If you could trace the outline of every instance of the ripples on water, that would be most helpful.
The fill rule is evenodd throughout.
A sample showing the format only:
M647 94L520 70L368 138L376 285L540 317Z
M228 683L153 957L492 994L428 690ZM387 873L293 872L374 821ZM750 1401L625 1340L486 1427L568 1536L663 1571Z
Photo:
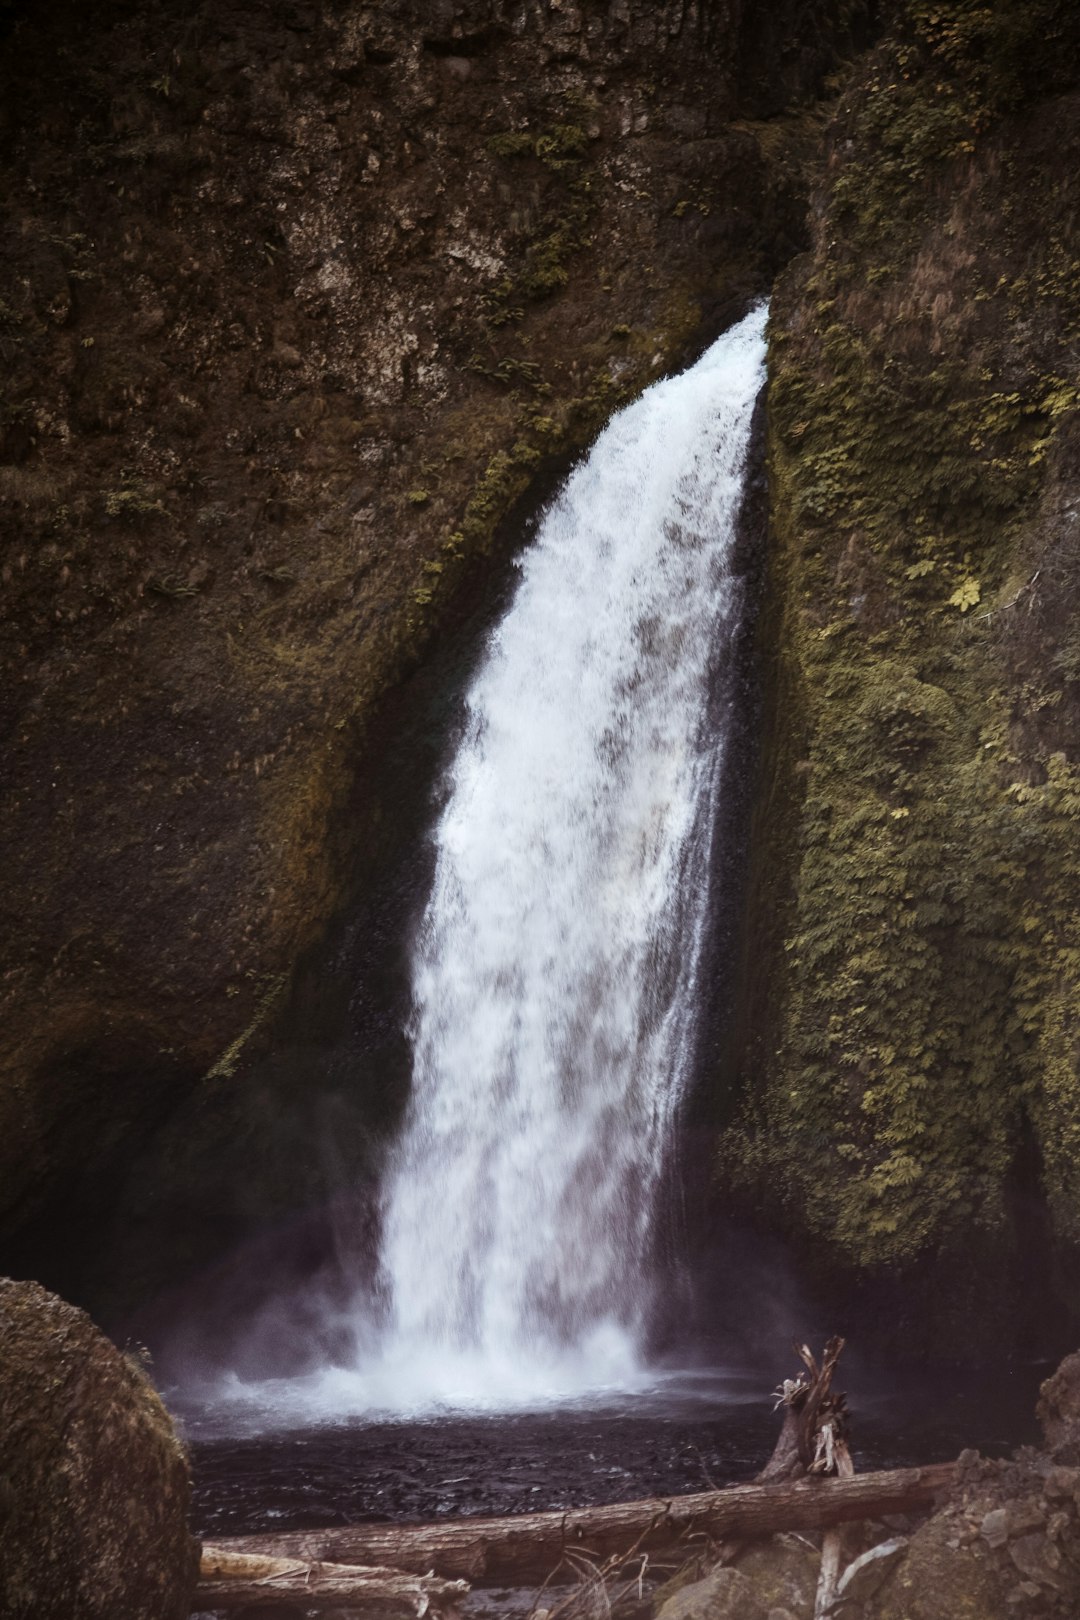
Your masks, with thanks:
M410 1420L363 1421L232 1437L220 1432L222 1414L190 1415L187 1425L194 1463L194 1529L205 1538L378 1520L426 1520L445 1516L548 1510L700 1490L752 1478L770 1453L781 1420L762 1393L760 1372L684 1377L631 1397L611 1395L600 1405L500 1414L436 1413ZM858 1470L948 1459L969 1445L994 1455L1035 1437L1033 1412L1039 1379L1048 1369L1027 1369L974 1383L957 1373L883 1398L852 1396L855 1457Z

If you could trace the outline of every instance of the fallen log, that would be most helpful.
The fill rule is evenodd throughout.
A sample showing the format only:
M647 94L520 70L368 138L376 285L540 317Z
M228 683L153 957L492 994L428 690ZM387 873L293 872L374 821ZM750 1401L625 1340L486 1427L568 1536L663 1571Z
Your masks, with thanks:
M580 1553L600 1563L635 1550L652 1555L733 1536L750 1538L779 1532L827 1529L838 1524L930 1507L951 1484L956 1464L945 1463L837 1478L809 1478L794 1482L746 1485L685 1496L551 1512L453 1520L417 1525L381 1524L229 1539L219 1544L221 1550L347 1563L371 1563L419 1573L431 1571L483 1585L523 1585L544 1580L568 1554Z
M235 1609L282 1600L296 1600L304 1609L335 1608L343 1604L362 1607L366 1620L422 1620L425 1615L452 1617L468 1591L468 1583L404 1573L400 1570L329 1563L240 1552L218 1546L203 1547L199 1580L193 1600L192 1612Z

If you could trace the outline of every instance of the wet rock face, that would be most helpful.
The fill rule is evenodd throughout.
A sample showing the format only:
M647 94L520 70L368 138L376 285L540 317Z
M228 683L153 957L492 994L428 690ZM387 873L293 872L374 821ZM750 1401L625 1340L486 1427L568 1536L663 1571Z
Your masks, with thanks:
M0 1279L0 1543L0 1613L14 1620L180 1620L188 1614L198 1566L198 1550L187 1530L189 1486L186 1460L167 1413L142 1371L105 1339L84 1314L34 1284Z
M372 715L493 567L500 521L536 477L763 288L801 239L800 144L813 145L813 119L761 128L764 36L784 12L737 0L591 5L464 0L110 4L35 6L5 6L0 158L10 209L0 248L0 465L5 683L0 702L8 789L0 825L7 871L0 937L9 1003L0 1039L0 1238L21 1236L30 1267L93 1294L80 1253L45 1230L125 1225L126 1173L184 1098L199 1100L157 1184L163 1193L224 1134L238 1153L186 1197L201 1208L259 1170L251 1123L263 1105L237 1071L364 862L377 869L390 814L380 802ZM813 92L857 8L823 3L793 11L783 39L783 95ZM273 1193L282 1206L320 1198L318 1153L295 1150Z

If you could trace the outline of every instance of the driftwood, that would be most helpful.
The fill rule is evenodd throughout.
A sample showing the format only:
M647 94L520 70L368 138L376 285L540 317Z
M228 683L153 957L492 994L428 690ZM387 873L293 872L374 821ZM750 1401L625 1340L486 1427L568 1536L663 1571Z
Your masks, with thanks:
M308 1608L346 1605L362 1608L366 1620L421 1620L425 1613L451 1620L469 1585L543 1585L576 1579L578 1588L551 1611L551 1620L581 1609L583 1591L600 1590L608 1614L613 1601L642 1586L646 1571L702 1551L723 1562L736 1559L746 1542L782 1531L823 1531L815 1620L827 1620L837 1611L846 1526L853 1521L931 1507L953 1482L955 1463L856 1475L848 1442L846 1397L831 1388L844 1340L836 1337L826 1345L820 1366L806 1344L793 1344L806 1371L780 1384L776 1405L784 1408L783 1429L768 1463L752 1484L684 1496L554 1512L453 1520L423 1525L376 1525L231 1539L205 1551L196 1604L202 1608L238 1608L283 1598Z
M785 1408L784 1424L771 1458L758 1476L759 1481L802 1478L808 1476L835 1476L843 1481L854 1477L854 1465L849 1448L846 1397L832 1390L832 1378L845 1341L835 1336L826 1344L820 1367L808 1346L795 1341L793 1347L806 1369L797 1379L784 1381L776 1391L777 1405ZM814 1620L824 1620L834 1606L844 1558L844 1527L830 1525L823 1534L818 1585L815 1599Z
M193 1600L193 1610L228 1610L292 1599L305 1609L336 1608L343 1604L360 1606L369 1620L421 1620L426 1615L452 1617L468 1591L468 1583L407 1574L395 1569L335 1564L243 1553L216 1546L206 1546L202 1552L199 1581Z
M468 1580L479 1585L526 1584L542 1581L567 1554L580 1553L599 1563L630 1554L632 1547L649 1554L713 1543L725 1537L753 1538L781 1531L821 1530L843 1523L929 1507L952 1483L955 1463L868 1473L847 1479L808 1478L794 1482L754 1484L692 1495L554 1512L453 1520L419 1525L380 1524L230 1539L218 1544L220 1550L343 1563L365 1563Z
M793 1347L807 1370L796 1379L784 1381L775 1392L777 1405L785 1408L784 1423L771 1458L756 1478L761 1482L800 1478L808 1474L852 1473L847 1443L847 1409L845 1396L832 1391L832 1376L845 1343L844 1338L834 1337L826 1344L820 1368L808 1346L794 1341Z
M814 1610L815 1620L821 1620L832 1611L836 1600L838 1586L843 1570L845 1550L845 1526L827 1528L823 1537L819 1578ZM837 1441L835 1461L835 1471L838 1479L851 1479L854 1475L854 1464L845 1440L841 1436Z

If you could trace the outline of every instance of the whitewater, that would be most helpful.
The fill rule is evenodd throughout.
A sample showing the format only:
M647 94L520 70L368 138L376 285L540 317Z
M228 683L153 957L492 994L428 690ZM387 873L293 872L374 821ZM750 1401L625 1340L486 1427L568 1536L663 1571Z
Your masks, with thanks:
M765 375L764 304L721 337L688 370L659 382L613 418L542 517L508 610L492 633L466 695L463 727L434 828L434 876L411 956L413 1087L406 1120L383 1181L378 1289L359 1293L335 1324L348 1349L316 1374L278 1387L276 1399L291 1415L461 1407L520 1407L589 1397L648 1384L647 1327L655 1303L658 1201L676 1121L692 1069L701 1006L710 993L701 979L717 850L715 828L725 786L730 715L710 700L732 655L745 603L731 564L744 488L753 408ZM268 1388L233 1384L228 1398L267 1400Z

